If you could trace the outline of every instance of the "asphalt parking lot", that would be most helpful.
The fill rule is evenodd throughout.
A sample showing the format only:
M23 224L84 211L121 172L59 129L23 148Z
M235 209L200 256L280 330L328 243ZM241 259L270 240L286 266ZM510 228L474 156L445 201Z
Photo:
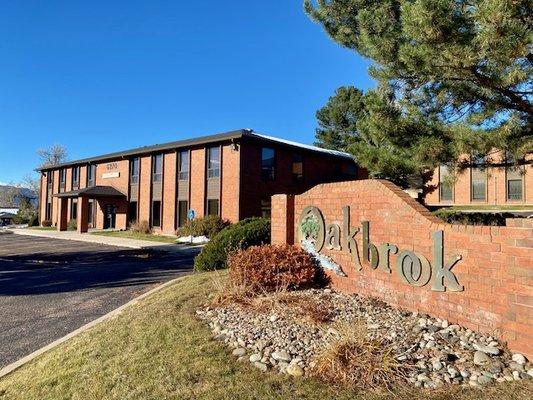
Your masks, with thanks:
M163 282L192 272L192 261L199 249L184 247L182 251L135 250L97 244L17 235L0 235L0 369L114 309Z

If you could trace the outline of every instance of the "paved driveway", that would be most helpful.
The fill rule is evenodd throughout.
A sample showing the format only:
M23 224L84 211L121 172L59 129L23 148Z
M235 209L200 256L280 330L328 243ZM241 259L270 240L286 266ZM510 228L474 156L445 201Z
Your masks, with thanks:
M168 252L151 250L135 250L98 244L16 235L0 235L0 369L13 362L116 308L160 283L191 272L192 260L198 249L183 247L183 251Z

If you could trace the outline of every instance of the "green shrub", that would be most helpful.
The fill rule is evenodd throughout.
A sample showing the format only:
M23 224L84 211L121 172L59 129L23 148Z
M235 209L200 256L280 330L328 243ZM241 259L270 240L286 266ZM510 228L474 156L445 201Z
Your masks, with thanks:
M42 222L42 226L45 227L51 227L52 225L52 221L50 220L43 220Z
M75 219L70 219L72 220L68 221L67 228L67 230L71 231L76 230L77 230L77 220Z
M37 226L39 225L38 216L35 214L33 214L30 218L28 222L28 226L31 227Z
M188 221L183 227L179 228L178 233L179 236L205 236L211 239L215 237L217 234L230 225L230 222L221 218L218 216L211 215L201 218L197 218Z
M443 208L438 210L434 211L434 215L443 220L444 222L452 224L469 225L503 226L505 226L505 222L506 218L516 217L510 213L479 212L466 212L444 208Z
M254 246L235 252L228 257L229 275L231 286L240 288L250 295L278 291L304 289L318 287L324 282L322 270L310 254L297 246L291 245L267 245L263 246Z
M251 246L256 246L270 243L270 220L265 218L259 218L255 217L243 220L224 229L209 242L205 245L200 254L194 259L194 267L196 271L202 271L220 269L227 267L227 259L229 254L235 251L247 248Z

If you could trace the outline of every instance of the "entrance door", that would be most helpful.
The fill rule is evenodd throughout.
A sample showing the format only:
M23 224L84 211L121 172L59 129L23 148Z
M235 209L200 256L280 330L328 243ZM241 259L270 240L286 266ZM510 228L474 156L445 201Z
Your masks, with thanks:
M113 229L115 228L116 220L116 213L117 209L116 205L112 204L106 204L104 209L105 213L104 218L104 229Z

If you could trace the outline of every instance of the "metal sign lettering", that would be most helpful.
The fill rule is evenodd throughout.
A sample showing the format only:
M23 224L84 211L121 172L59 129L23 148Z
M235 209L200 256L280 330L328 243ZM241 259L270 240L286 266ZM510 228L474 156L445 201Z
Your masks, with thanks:
M350 223L350 206L343 207L343 219L342 228L337 224L326 225L322 212L316 206L308 206L303 211L300 217L298 228L299 239L301 246L318 260L323 268L333 270L337 275L346 276L341 267L330 258L319 253L324 247L329 250L349 252L354 268L359 271L363 268L356 236L362 231L362 262L373 269L378 269L385 273L393 273L390 264L390 255L399 253L396 261L395 270L402 281L416 287L423 287L432 281L431 290L436 291L449 291L456 292L465 290L452 271L453 266L463 257L455 254L448 263L444 263L444 231L437 231L433 233L433 266L425 256L409 250L401 250L395 245L387 243L376 245L370 242L370 221L361 221L361 228L353 228Z

